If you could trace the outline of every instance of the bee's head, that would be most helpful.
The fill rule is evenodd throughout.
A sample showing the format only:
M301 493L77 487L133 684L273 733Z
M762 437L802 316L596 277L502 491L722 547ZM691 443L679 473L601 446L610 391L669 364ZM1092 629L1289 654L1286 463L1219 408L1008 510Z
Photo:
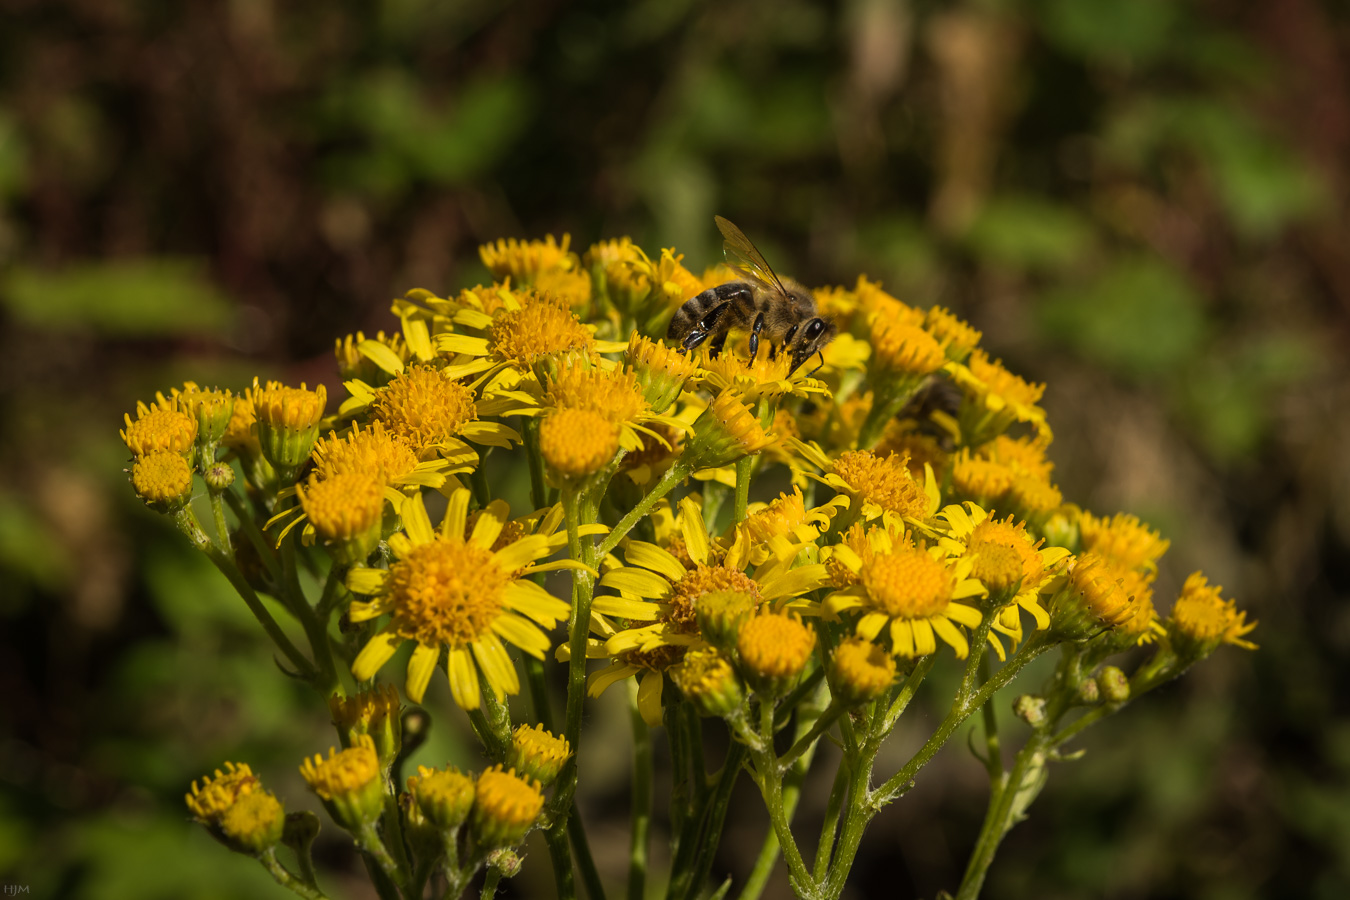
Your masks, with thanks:
M837 334L838 329L833 321L820 317L813 317L803 323L790 334L787 342L792 354L792 364L791 371L795 372L799 368L813 355L829 344Z

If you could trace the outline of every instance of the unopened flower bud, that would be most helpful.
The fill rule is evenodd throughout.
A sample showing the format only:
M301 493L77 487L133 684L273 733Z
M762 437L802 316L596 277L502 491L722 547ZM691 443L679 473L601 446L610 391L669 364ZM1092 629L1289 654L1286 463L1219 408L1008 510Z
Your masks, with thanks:
M1098 688L1105 701L1111 703L1122 703L1130 698L1130 682L1121 669L1115 666L1105 666L1098 673L1095 680Z
M565 738L557 737L541 727L533 725L521 725L513 733L511 746L507 753L506 765L513 768L523 776L537 779L544 786L551 784L557 777L571 754L570 746Z
M334 725L338 730L344 747L359 746L362 734L370 737L381 766L386 769L391 766L401 749L401 702L396 688L389 684L381 684L370 690L359 692L349 697L331 696L328 702Z
M751 617L741 629L737 642L737 649L749 681L756 690L771 696L782 695L795 684L805 668L815 644L815 632L794 615L767 613Z
M234 483L235 475L233 467L227 463L215 463L207 468L204 473L204 479L209 489L216 493L220 493L228 489Z
M355 832L375 822L383 812L384 790L381 767L370 735L360 735L356 745L340 752L330 747L330 757L326 760L319 755L305 761L299 769L312 790L318 795L331 816L342 828Z
M715 648L705 648L688 652L681 662L669 670L672 679L689 700L695 704L703 715L719 717L726 716L742 704L744 700L744 691L733 667Z
M1036 727L1044 723L1046 716L1046 702L1044 698L1034 695L1021 695L1013 702L1013 713L1032 727Z
M695 613L700 633L710 643L722 650L729 650L735 646L738 635L743 625L754 613L757 603L753 596L743 591L711 591L698 597L695 602Z
M535 780L522 777L498 765L483 771L477 781L472 817L474 833L480 845L486 847L503 847L515 845L521 841L537 819L543 807L543 797L540 784Z

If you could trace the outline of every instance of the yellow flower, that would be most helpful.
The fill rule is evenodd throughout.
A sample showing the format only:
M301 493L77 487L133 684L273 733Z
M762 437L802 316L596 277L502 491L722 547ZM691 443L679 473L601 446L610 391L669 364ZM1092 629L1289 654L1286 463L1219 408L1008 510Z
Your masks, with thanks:
M1067 581L1054 595L1048 603L1052 630L1067 640L1084 640L1113 629L1124 629L1137 640L1146 636L1152 625L1153 610L1150 591L1145 594L1138 589L1148 587L1136 573L1122 570L1110 560L1096 553L1088 552L1078 556L1072 564Z
M475 800L476 786L473 778L453 768L444 770L432 769L418 765L418 775L407 778L407 789L424 816L439 829L447 831L459 827L467 818Z
M818 479L850 499L850 509L859 509L864 520L882 519L889 525L900 527L905 520L924 522L938 510L939 494L931 469L927 470L922 485L911 475L904 457L893 455L882 458L871 451L847 451L831 461L817 445L793 440L792 445L803 457L827 473Z
M495 278L500 279L510 276L517 283L529 284L542 272L552 269L572 269L576 264L575 256L569 253L570 235L565 234L560 245L551 233L544 240L522 241L513 238L482 245L479 249L480 258Z
M965 394L959 415L963 440L969 446L979 446L1002 434L1015 421L1030 423L1042 439L1047 440L1052 436L1044 412L1037 404L1045 389L1045 384L1033 384L1008 371L999 361L991 361L983 350L975 349L964 364L950 361L945 368L952 380Z
M617 431L618 445L631 452L643 448L643 436L651 437L655 435L649 425L657 424L672 428L685 429L685 423L678 418L654 415L639 385L637 374L604 364L594 366L573 361L569 364L560 364L551 378L545 398L545 406L583 410L601 417Z
M750 559L756 565L763 563L770 553L779 557L795 556L801 546L813 542L831 519L832 506L820 507L807 511L801 489L794 487L791 493L782 493L767 505L752 504L746 519L737 526L752 544Z
M322 480L312 475L307 489L297 483L296 490L305 519L338 565L362 564L378 545L385 502L384 490L379 470L361 472L342 472Z
M925 325L928 330L944 347L947 357L954 361L961 361L977 346L982 336L981 332L943 307L935 306L929 309L925 315Z
M803 672L816 642L815 630L802 623L798 614L765 612L750 618L740 630L737 641L737 652L746 671L748 680L760 691L773 695L779 695L790 689Z
M131 472L131 479L133 487L139 497L154 508L163 511L171 511L184 505L190 498L192 486L192 470L181 454L165 450L153 452L135 459Z
M1167 630L1178 653L1188 661L1205 657L1221 644L1229 644L1251 650L1258 648L1244 637L1256 628L1256 622L1246 622L1246 613L1237 611L1234 600L1225 600L1220 597L1221 587L1209 585L1203 573L1195 572L1188 577L1167 621Z
M885 319L878 319L873 322L870 336L874 352L872 357L877 369L875 377L879 379L907 378L912 379L927 375L941 368L947 359L939 342L921 326L904 321Z
M693 424L694 435L687 446L686 457L693 468L719 468L762 450L772 444L772 438L764 431L755 415L747 408L738 394L729 389L719 394Z
M831 659L829 672L831 689L847 706L861 705L883 694L894 682L897 668L894 656L886 651L882 646L857 636L844 638L835 649Z
M565 738L556 736L540 726L532 725L520 725L513 731L511 745L507 753L506 764L524 776L536 779L545 786L551 784L557 777L566 761L572 755L569 743Z
M332 747L327 760L320 755L305 759L300 768L301 774L338 824L348 830L354 831L377 820L383 811L384 789L382 767L370 735L359 735L355 745L339 752Z
M209 446L219 441L225 432L231 419L235 398L231 391L212 388L201 388L195 382L187 381L182 389L172 389L170 399L157 392L158 406L175 407L198 421L198 434Z
M595 473L607 466L620 448L618 429L603 415L592 410L567 407L554 410L544 419L539 431L540 451L545 461L555 473L567 479L580 479Z
M952 488L959 496L968 499L985 508L993 506L1006 495L1012 486L1014 473L1011 469L999 462L973 455L969 448L963 448L952 462Z
M1110 560L1123 569L1139 569L1155 573L1157 561L1168 549L1170 542L1133 515L1119 513L1109 519L1097 517L1085 511L1079 516L1078 523L1084 549L1097 554Z
M326 388L321 384L311 391L302 383L299 388L289 387L275 381L261 382L255 377L252 387L247 393L256 421L257 434L263 457L280 470L295 470L307 460L318 433L318 429L326 404Z
M412 358L412 351L400 333L387 336L380 330L374 338L367 339L362 331L336 340L334 352L340 377L345 381L356 379L378 386L387 382L391 376L401 373Z
M995 608L1003 607L992 625L995 630L1009 636L1015 644L1021 641L1023 633L1019 609L1032 614L1038 631L1050 626L1050 615L1039 600L1041 592L1055 580L1070 552L1066 548L1054 546L1042 547L1040 539L1033 543L1023 524L1010 517L995 521L978 505L969 503L945 507L939 516L947 523L947 536L940 542L952 553L969 557L973 562L971 576L980 580L990 592L989 604ZM1002 659L1002 645L991 637L991 644Z
M191 453L198 431L197 419L175 408L158 405L147 406L143 403L137 403L137 418L134 422L128 414L124 416L127 428L121 431L122 438L133 455L138 457L157 452L166 451L186 456Z
M382 766L391 765L401 749L401 703L396 689L390 684L381 684L369 690L360 691L348 697L334 695L329 698L329 707L334 726L338 729L343 745L350 747L359 744L361 735L370 735Z
M537 819L543 807L543 797L539 782L498 765L483 771L477 780L472 819L475 836L482 847L510 846L520 842Z
M724 552L709 540L706 525L696 504L689 498L681 501L680 542L668 537L668 547L635 540L628 541L624 551L625 565L606 571L598 585L618 592L618 596L598 594L592 603L593 625L603 629L593 655L613 657L610 667L591 673L587 692L596 697L614 683L639 673L639 707L649 724L661 722L661 685L665 669L682 660L685 650L705 642L698 628L698 603L703 596L720 592L741 592L753 597L756 603L777 605L826 583L824 566L810 565L791 568L792 560L771 559L748 576L743 570L747 562L747 543L736 541ZM604 617L652 623L616 631ZM675 551L688 555L688 565Z
M477 454L465 445L453 459L441 457L420 462L412 444L388 430L383 421L377 419L364 429L360 423L353 423L351 430L344 435L334 432L316 442L312 455L319 480L325 480L340 474L353 472L378 473L386 486L398 488L442 487L450 474L471 471L478 460Z
M883 321L904 322L917 326L923 323L923 312L900 301L882 289L879 283L868 281L865 276L859 275L853 294L857 297L859 309L863 314L864 321L870 323L877 320Z
M861 613L854 632L865 640L874 640L887 628L893 655L908 657L924 656L937 651L935 635L953 647L958 658L965 658L969 651L968 641L957 625L976 627L982 620L981 610L958 601L986 593L980 582L968 577L973 563L968 559L950 560L939 547L928 548L907 538L891 546L868 544L861 556L841 555L841 560L857 575L858 583L826 597L822 609L832 616L855 610Z
M751 402L764 398L774 399L787 395L805 397L812 394L829 395L825 383L808 375L809 367L793 368L791 354L779 353L770 359L767 351L762 348L755 360L747 360L737 353L725 352L712 359L707 349L701 350L698 359L699 370L692 379L693 385L715 393L733 389Z
M253 855L257 855L281 842L283 836L285 820L284 806L270 792L257 791L242 797L225 812L219 824L221 834L231 849Z
M591 277L587 272L579 268L575 269L550 268L542 271L533 279L532 285L542 292L548 292L565 300L572 309L587 310L591 301L592 291Z
M724 716L740 706L744 699L744 691L732 665L714 647L689 651L680 663L670 668L671 678L683 694L695 703L703 715L714 716Z
M548 293L528 292L520 296L520 307L495 316L490 330L489 347L492 357L498 361L514 364L524 372L546 358L572 353L588 357L596 352L595 340L591 329L579 321L564 299Z
M686 383L696 370L697 364L689 355L678 352L662 343L652 341L635 331L630 338L625 358L651 408L659 412L664 412L675 402Z
M433 529L419 495L403 504L404 531L389 538L388 545L396 560L387 570L354 567L346 581L354 593L376 596L369 602L354 602L350 609L351 621L360 622L390 614L390 621L364 646L351 667L358 682L372 678L405 640L417 643L408 667L406 693L413 702L420 702L443 650L448 651L447 671L454 700L464 709L477 709L480 702L480 671L497 698L520 692L517 673L503 640L541 659L551 642L540 626L551 627L568 614L568 606L522 575L558 568L585 568L569 560L545 564L534 563L565 545L565 535L529 535L497 551L492 550L508 515L505 504L495 500L480 515L469 538L465 538L469 492L461 488L450 492L448 506L439 530Z
M223 816L241 797L261 789L261 782L248 765L225 762L225 771L215 770L214 776L204 777L200 786L193 780L190 794L185 795L185 802L196 820L209 825L218 824Z
M370 412L390 434L406 442L415 452L419 460L426 461L439 455L455 463L463 463L467 458L465 439L493 446L507 447L522 440L516 431L500 423L480 420L480 415L506 415L520 410L522 404L513 397L474 399L474 392L437 369L419 365L410 368L373 393L369 399ZM350 411L344 403L344 413Z

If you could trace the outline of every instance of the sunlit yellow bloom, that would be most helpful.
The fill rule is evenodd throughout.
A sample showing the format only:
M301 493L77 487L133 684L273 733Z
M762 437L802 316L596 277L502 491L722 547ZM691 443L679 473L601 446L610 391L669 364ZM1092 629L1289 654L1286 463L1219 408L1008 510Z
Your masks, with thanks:
M827 395L828 389L824 382L808 376L809 367L803 366L793 370L791 354L779 353L771 359L763 348L753 361L749 361L737 353L723 352L713 359L706 349L700 352L698 359L699 372L693 377L693 384L714 393L729 389L735 390L751 402L765 397L776 398L786 395L805 397L812 394Z
M707 529L697 506L689 499L681 502L679 545L668 535L666 547L630 539L624 550L625 565L605 572L599 585L617 591L619 596L597 595L592 606L593 613L605 617L651 623L616 632L602 620L603 655L615 657L608 668L591 673L587 692L596 697L613 683L640 673L639 704L650 722L659 723L662 673L683 658L685 649L704 643L698 624L698 603L703 596L721 591L749 594L758 605L778 605L825 584L825 567L812 564L791 569L792 560L771 559L749 575L745 574L748 545L734 541L724 551L708 539Z
M440 830L449 830L459 827L467 818L475 800L476 786L474 778L453 768L441 770L418 765L418 775L407 778L407 789L424 816Z
M261 782L248 765L225 762L225 772L217 769L213 776L206 776L200 785L194 780L191 786L191 792L185 795L185 801L194 818L205 824L218 824L225 812L241 797L261 789Z
M547 292L564 299L572 309L586 310L590 304L592 292L591 278L588 272L579 268L572 269L550 268L542 271L534 278L532 283L535 288L543 292Z
M818 309L822 315L830 317L840 325L842 331L857 309L860 302L856 292L840 286L815 287L812 291Z
M1168 632L1179 655L1188 660L1201 659L1222 644L1229 644L1251 650L1258 648L1244 637L1255 629L1257 622L1246 622L1246 613L1238 611L1233 600L1220 598L1222 587L1209 585L1203 573L1195 572L1188 577L1166 623Z
M344 746L350 747L359 744L361 735L369 735L382 766L390 766L401 750L401 723L400 714L402 707L397 690L387 682L349 696L330 695L328 703L334 726L338 731Z
M136 494L143 500L157 509L168 511L185 503L190 497L192 486L192 470L181 454L169 451L158 451L136 458L131 471L131 481Z
M1037 404L1045 389L1045 384L1033 384L1010 372L998 361L991 361L983 350L975 349L964 364L951 362L945 368L952 380L966 395L959 414L963 439L969 446L978 446L1005 432L1014 421L1030 423L1042 439L1047 440L1052 436L1044 412Z
M137 419L133 421L128 413L124 416L126 428L120 432L123 440L133 455L137 457L164 451L180 454L185 456L191 453L198 431L197 418L177 409L159 405L150 406L137 402Z
M963 448L952 461L952 487L960 497L969 499L979 505L986 508L996 505L1011 489L1015 475L1011 469L997 461L973 455L968 448Z
M981 581L990 592L988 602L993 608L1002 607L993 625L993 629L1010 637L1014 643L1020 642L1023 634L1019 609L1031 613L1038 631L1050 626L1050 616L1039 600L1042 590L1051 584L1069 556L1068 549L1055 546L1043 547L1040 539L1034 542L1021 523L1010 517L995 521L979 505L968 504L945 507L939 516L947 522L947 536L940 542L952 553L967 556L973 560L971 575ZM1002 658L1002 646L995 640L990 641Z
M274 795L265 791L256 791L242 797L225 812L219 823L220 833L230 847L237 851L257 855L280 843L284 834L285 816L284 807Z
M884 693L894 682L897 668L894 656L886 651L883 646L853 635L841 641L831 656L829 675L831 689L846 705L853 706L868 702Z
M744 691L733 667L717 649L710 647L689 651L680 663L671 667L670 674L676 685L687 698L695 703L703 715L724 716L740 706L744 699Z
M172 389L169 399L157 393L158 406L175 407L198 421L198 437L210 445L220 441L230 423L236 399L231 391L214 388L203 388L191 381L186 381L182 389Z
M1133 620L1138 610L1123 582L1123 572L1107 558L1091 552L1077 556L1070 568L1068 581L1051 598L1048 605L1053 631L1070 640L1083 640Z
M944 479L949 463L949 456L936 436L913 429L913 420L900 421L894 419L888 422L881 439L873 451L878 457L898 456L905 459L911 476L918 480L924 478L924 465L930 466L939 484Z
M882 289L880 283L868 281L865 276L859 275L854 291L858 301L858 306L866 322L880 321L903 322L918 326L922 325L924 316L923 312L902 302Z
M1023 474L1015 474L1006 495L1009 508L1015 510L1030 521L1038 525L1043 522L1046 516L1060 507L1063 500L1062 492L1046 479L1041 477Z
M610 463L620 448L619 429L603 415L593 410L564 407L553 411L542 421L539 434L541 455L552 470L565 478L582 478L597 472Z
M921 326L902 320L878 318L871 325L871 341L877 378L920 377L938 370L947 360L945 353L937 340Z
M1133 515L1119 513L1110 518L1097 517L1085 511L1079 516L1078 523L1084 549L1095 553L1112 561L1123 569L1142 569L1148 571L1156 571L1156 562L1168 549L1170 542Z
M1007 435L1001 435L976 450L976 457L992 460L1003 465L1016 474L1026 475L1041 479L1048 483L1055 465L1045 457L1049 442L1041 438L1029 436L1015 439Z
M596 346L592 330L581 322L563 299L549 293L527 292L520 296L520 308L509 310L494 317L488 340L490 354L495 360L514 364L526 370L545 358L574 353L589 357L595 352Z
M521 439L516 431L500 423L480 420L480 415L505 415L518 410L524 405L510 397L475 400L473 390L447 377L441 370L425 366L414 366L373 393L369 406L371 413L391 435L407 443L423 462L439 455L455 463L464 463L469 459L464 439L488 445L508 447Z
M318 429L326 404L326 388L321 384L311 391L302 383L299 388L289 387L274 381L263 383L255 377L253 385L247 393L256 419L256 429L263 456L276 468L294 471L307 460L318 433Z
M358 379L373 385L383 385L394 375L400 374L412 358L412 351L399 332L388 336L380 330L374 338L366 338L363 332L359 331L336 340L334 352L340 377L345 381Z
M800 546L814 541L824 527L830 523L833 507L821 507L807 511L800 488L794 487L791 493L783 493L766 505L753 504L746 519L738 525L752 543L751 562L760 565L767 557L766 551L781 556L785 554L795 555Z
M297 484L296 489L300 504L311 528L339 565L362 563L378 547L385 502L384 486L379 471L343 472L322 480L313 475L307 488Z
M953 647L958 658L965 658L970 650L967 638L957 626L976 627L983 618L979 608L959 602L986 593L979 581L969 578L973 560L965 559L950 560L940 547L928 548L907 538L882 551L869 543L860 556L840 554L842 561L857 574L858 583L826 597L822 610L833 617L847 611L860 612L854 632L863 639L874 640L885 630L888 634L893 655L915 658L937 652L936 635Z
M977 346L982 336L981 332L943 307L935 305L927 311L924 319L926 328L944 347L947 357L955 361L961 361Z
M658 412L665 412L678 397L686 383L696 370L697 365L691 357L661 343L652 341L635 331L630 339L625 358L627 365L635 375L645 397L652 409Z
M461 449L454 462L440 457L422 462L409 442L391 432L382 421L377 419L364 429L358 422L344 435L333 432L317 441L312 454L316 474L323 480L345 472L380 473L384 484L393 487L427 487L438 488L444 485L448 474L470 471L477 461L477 454L466 446Z
M252 402L246 394L235 398L229 424L222 438L222 444L243 455L255 456L261 453L256 430L256 419Z
M349 614L352 621L361 622L389 614L391 618L363 648L351 667L358 682L372 678L405 640L417 644L408 666L406 693L413 702L420 702L444 648L448 652L447 671L453 696L462 709L477 709L480 701L480 671L497 698L520 691L517 673L503 640L541 659L552 643L540 626L550 628L567 615L568 605L523 576L541 570L582 567L571 561L535 564L565 544L565 535L529 535L497 551L491 549L505 525L507 508L497 500L481 513L469 538L465 538L469 491L460 488L450 493L447 509L439 529L433 529L419 495L402 504L405 532L393 535L387 543L395 559L388 570L356 568L349 573L346 584L355 593L376 596L369 602L353 602Z
M691 465L696 468L717 468L764 449L773 441L764 431L755 415L749 410L736 392L726 389L716 397L694 424L694 437L690 440L686 453Z
M569 253L570 235L565 234L560 245L551 233L544 240L522 241L513 238L503 239L480 246L479 254L484 264L497 280L510 276L517 284L530 284L537 275L545 270L558 268L569 269L576 265L576 258Z
M506 764L524 776L536 779L546 787L555 780L568 758L572 755L569 743L565 738L556 736L540 726L534 725L520 725L513 731L511 745L507 753Z
M791 687L803 672L816 642L815 630L803 623L797 614L765 612L749 619L741 629L737 641L737 651L751 684L758 690L770 694L781 694Z
M544 803L540 782L497 765L483 771L477 779L472 821L475 837L482 847L512 846L520 842L538 818Z
M319 755L305 759L300 768L300 772L316 795L324 802L325 807L338 823L348 830L355 830L378 819L383 810L384 789L381 765L370 735L359 735L355 745L341 751L331 748L328 760Z
M871 520L880 517L889 524L899 526L905 519L921 522L931 517L938 508L938 490L930 470L926 471L925 481L921 484L911 475L903 457L893 455L883 458L870 451L847 451L831 462L815 444L796 442L792 445L808 460L827 472L819 480L850 498L850 507L859 506L864 519Z

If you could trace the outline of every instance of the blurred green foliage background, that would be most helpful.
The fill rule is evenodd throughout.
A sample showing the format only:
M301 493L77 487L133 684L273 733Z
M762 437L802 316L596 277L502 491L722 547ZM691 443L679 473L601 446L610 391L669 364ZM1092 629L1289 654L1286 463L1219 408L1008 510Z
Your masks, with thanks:
M1030 820L1012 832L986 886L989 898L1350 896L1350 384L1350 12L1329 0L994 0L975 2L753 0L276 2L272 0L0 0L0 784L0 881L48 898L270 896L267 876L188 825L181 797L189 782L228 760L248 760L293 808L308 803L295 766L332 742L325 714L276 673L255 626L225 583L130 493L117 428L136 400L188 379L240 388L253 374L337 385L328 351L339 334L392 326L387 299L415 285L445 292L485 278L474 248L490 238L570 232L574 247L628 233L650 250L673 244L696 271L717 258L716 212L742 225L779 269L810 284L851 283L861 271L913 305L945 304L972 321L1013 370L1047 383L1057 477L1067 496L1098 512L1136 511L1173 539L1157 591L1164 599L1201 566L1261 622L1256 654L1226 649L1187 678L1085 736L1086 758L1058 768ZM929 896L955 885L984 810L983 769L954 741L911 794L876 821L855 872L854 896ZM599 710L593 727L616 729L620 770L581 799L596 846L625 842L622 717ZM726 841L725 871L744 877L765 825L749 793ZM425 759L477 762L436 697L438 724ZM541 847L514 890L548 897ZM350 852L331 837L326 859L354 874ZM799 818L818 817L827 787L816 785ZM356 873L335 893L363 897ZM599 859L618 878L621 850Z

